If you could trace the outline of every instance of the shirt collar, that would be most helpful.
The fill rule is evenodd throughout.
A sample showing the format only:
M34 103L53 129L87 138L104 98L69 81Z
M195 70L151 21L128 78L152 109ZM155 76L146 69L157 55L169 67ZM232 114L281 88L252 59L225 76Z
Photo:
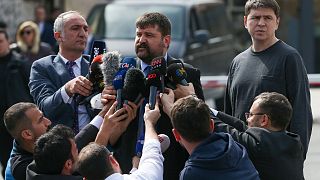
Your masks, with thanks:
M144 63L146 62L141 61L141 69L144 73L145 68L146 68L151 65ZM167 63L167 58L168 56L167 51L164 57L164 58Z
M75 60L76 65L79 67L81 67L81 62L82 56L79 57L79 58ZM64 62L65 65L69 60L68 60L59 53L58 54Z

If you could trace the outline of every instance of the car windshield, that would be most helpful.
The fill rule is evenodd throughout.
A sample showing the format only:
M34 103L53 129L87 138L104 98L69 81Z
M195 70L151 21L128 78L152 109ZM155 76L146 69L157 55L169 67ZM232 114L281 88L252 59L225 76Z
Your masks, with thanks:
M184 18L183 13L185 13L181 6L163 5L150 5L142 4L144 5L116 4L109 4L105 10L105 21L106 25L105 36L106 38L115 39L135 39L135 22L138 17L147 12L159 12L164 14L170 19L172 27L171 34L172 39L179 40L183 39L184 33L184 26L185 28L184 22L185 22Z

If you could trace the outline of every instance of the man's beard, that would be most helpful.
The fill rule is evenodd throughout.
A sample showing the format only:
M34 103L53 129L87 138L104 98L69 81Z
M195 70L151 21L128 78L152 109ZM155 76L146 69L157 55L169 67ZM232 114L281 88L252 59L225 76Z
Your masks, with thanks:
M145 63L147 64L151 64L151 61L155 58L163 55L163 53L159 53L157 54L151 51L148 45L144 43L143 44L137 45L135 48L136 53L139 58ZM138 53L138 49L140 48L145 48L146 54L145 52L144 56L139 56ZM162 42L159 47L160 48L162 49L164 46L164 45Z

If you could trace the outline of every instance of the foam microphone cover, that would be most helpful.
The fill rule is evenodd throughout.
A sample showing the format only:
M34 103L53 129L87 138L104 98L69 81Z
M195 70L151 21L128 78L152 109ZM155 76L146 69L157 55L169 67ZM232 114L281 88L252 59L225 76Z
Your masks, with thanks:
M104 41L100 41L96 40L92 43L91 51L90 52L90 61L88 62L92 63L93 60L96 56L106 53L106 43Z
M134 104L138 104L141 98L146 97L146 80L145 80L143 72L139 69L135 68L130 68L127 72L125 76L123 89L122 92L122 99L130 101L136 103Z
M135 68L136 66L136 59L132 57L126 57L121 61L120 68L121 69L126 69Z
M170 144L170 139L167 135L163 134L159 134L158 137L160 144L162 154L163 153L169 148Z
M173 82L176 86L176 84L180 84L183 85L188 86L188 84L186 80L187 74L185 70L182 65L183 64L177 63L173 63L169 65L167 69L167 76L171 82Z
M165 58L162 56L154 58L151 62L151 66L153 70L157 69L157 71L158 69L161 75L166 75L167 66L166 63Z
M103 61L101 65L101 67L104 79L105 85L111 86L112 84L113 86L113 80L116 73L118 72L119 68L120 57L120 53L116 51L111 51L113 52L107 52L107 53L103 55L102 60Z

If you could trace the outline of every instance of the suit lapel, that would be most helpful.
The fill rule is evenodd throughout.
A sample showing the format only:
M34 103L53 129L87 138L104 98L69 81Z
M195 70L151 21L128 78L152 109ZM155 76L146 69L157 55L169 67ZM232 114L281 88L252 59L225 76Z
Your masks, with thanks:
M61 81L62 84L64 84L70 80L70 75L69 75L64 62L58 54L53 60L53 65L55 69L55 70L58 75L57 77L59 77Z
M81 74L82 76L86 76L88 73L89 69L89 65L88 61L84 58L82 56L81 63Z

